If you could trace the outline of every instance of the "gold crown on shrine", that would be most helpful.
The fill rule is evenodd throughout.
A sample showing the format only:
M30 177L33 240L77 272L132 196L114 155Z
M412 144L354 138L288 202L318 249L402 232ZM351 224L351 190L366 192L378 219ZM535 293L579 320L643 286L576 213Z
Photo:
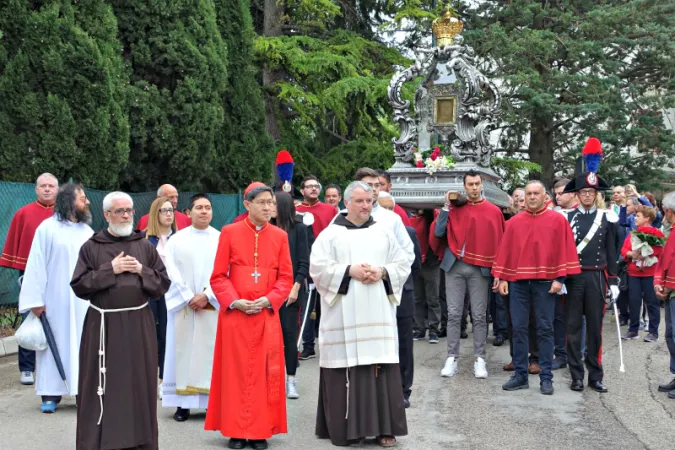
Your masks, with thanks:
M457 13L449 5L448 8L442 17L435 19L432 24L432 30L436 38L438 47L450 45L453 43L453 38L462 32L463 28L463 24L457 17Z

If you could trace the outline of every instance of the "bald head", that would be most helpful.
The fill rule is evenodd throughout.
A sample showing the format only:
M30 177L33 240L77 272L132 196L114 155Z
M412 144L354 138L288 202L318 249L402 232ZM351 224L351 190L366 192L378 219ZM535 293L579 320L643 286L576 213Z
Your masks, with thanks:
M177 189L173 186L169 184L164 184L158 189L157 193L157 197L167 197L175 209L177 208L178 200L178 193Z
M380 191L378 195L378 202L379 206L380 206L391 211L393 211L395 206L395 201L394 199L388 192Z
M36 182L35 191L39 201L43 204L49 206L54 204L55 202L58 191L58 181L56 177L50 173L43 173L37 178Z

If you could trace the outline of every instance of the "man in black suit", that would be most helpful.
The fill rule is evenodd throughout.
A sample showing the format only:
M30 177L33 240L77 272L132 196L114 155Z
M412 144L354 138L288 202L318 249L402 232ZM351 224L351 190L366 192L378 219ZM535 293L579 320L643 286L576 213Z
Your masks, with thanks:
M411 266L411 273L403 287L401 302L397 309L397 323L399 346L399 365L401 373L402 384L404 399L404 404L407 409L410 405L409 399L413 382L414 368L413 345L413 322L415 302L414 291L414 281L421 270L421 248L414 227L405 226L406 229L413 243L415 255L415 260ZM394 211L395 200L388 193L382 192L379 195L378 202L381 207Z

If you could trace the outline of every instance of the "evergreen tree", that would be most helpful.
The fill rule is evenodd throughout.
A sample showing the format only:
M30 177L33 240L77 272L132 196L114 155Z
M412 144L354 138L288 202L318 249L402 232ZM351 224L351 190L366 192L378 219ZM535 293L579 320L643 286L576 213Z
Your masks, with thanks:
M254 54L253 45L255 36L250 13L250 0L215 0L218 27L228 49L227 76L228 83L227 91L223 97L225 122L217 138L217 156L214 166L214 176L210 177L207 185L211 190L226 191L236 191L244 188L251 180L270 181L275 154L274 143L267 133L264 120L264 106L260 87L256 80L257 70L253 63Z
M503 125L500 146L511 157L524 156L542 167L541 179L550 184L555 174L571 175L585 140L592 135L602 140L606 156L599 171L613 183L637 182L642 189L655 189L666 176L663 168L670 164L675 153L675 135L664 127L663 110L675 106L675 45L675 4L671 1L648 0L512 0L507 2L495 0L455 2L465 24L464 37L482 59L483 72L499 83L503 96ZM404 23L416 30L430 30L430 17L444 7L446 2L440 2L436 12L418 0L392 0L400 12L388 28Z
M129 150L129 128L125 108L125 93L127 82L117 38L117 23L111 8L101 0L81 2L60 1L30 2L18 0L8 0L0 4L0 29L3 35L0 45L0 178L4 180L31 182L42 172L49 171L63 181L71 178L97 188L115 188L118 183L118 174L127 163Z
M131 190L153 189L168 181L183 190L203 189L216 157L217 138L224 124L224 109L222 101L227 85L227 51L218 29L213 0L110 0L119 23L119 33L131 78L129 99L131 132L129 167L121 177L124 187Z
M256 17L257 31L261 35L256 42L257 62L263 70L263 87L266 105L266 123L270 134L280 145L290 150L296 160L296 183L304 175L314 173L325 183L349 179L353 174L352 168L368 164L380 168L388 168L393 161L393 147L391 141L397 131L391 122L392 112L387 100L387 87L396 66L408 65L409 61L395 49L387 46L376 38L372 26L377 15L384 5L381 1L293 0L282 2L264 1L264 10Z

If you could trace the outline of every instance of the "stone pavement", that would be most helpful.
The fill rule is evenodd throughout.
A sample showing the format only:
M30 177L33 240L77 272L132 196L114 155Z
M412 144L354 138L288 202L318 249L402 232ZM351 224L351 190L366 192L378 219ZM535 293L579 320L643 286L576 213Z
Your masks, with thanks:
M439 373L445 358L445 339L435 346L421 341L415 343L415 384L408 416L409 436L401 437L396 449L563 449L567 450L630 449L675 450L675 401L656 391L658 384L672 378L668 371L668 355L663 336L664 324L662 320L660 341L655 345L636 340L623 344L627 371L620 374L616 327L610 313L605 320L605 347L603 356L609 393L601 395L587 389L581 394L568 390L569 374L566 368L554 373L555 394L551 397L540 395L538 377L530 375L530 390L504 392L500 386L509 377L500 367L509 361L508 346L497 347L488 346L488 380L475 380L472 371L472 337L462 341L459 375L449 379L440 378ZM39 401L32 388L19 385L16 356L0 358L0 448L10 450L75 449L75 400L66 398L55 415L44 415L39 412ZM314 434L318 381L318 363L317 359L303 362L298 370L301 399L288 401L289 435L275 436L270 442L270 449L332 449L330 442L316 439ZM214 432L203 431L203 414L194 414L187 423L176 423L171 418L173 410L159 409L160 449L211 449L226 448L226 439ZM366 448L380 448L372 442Z

